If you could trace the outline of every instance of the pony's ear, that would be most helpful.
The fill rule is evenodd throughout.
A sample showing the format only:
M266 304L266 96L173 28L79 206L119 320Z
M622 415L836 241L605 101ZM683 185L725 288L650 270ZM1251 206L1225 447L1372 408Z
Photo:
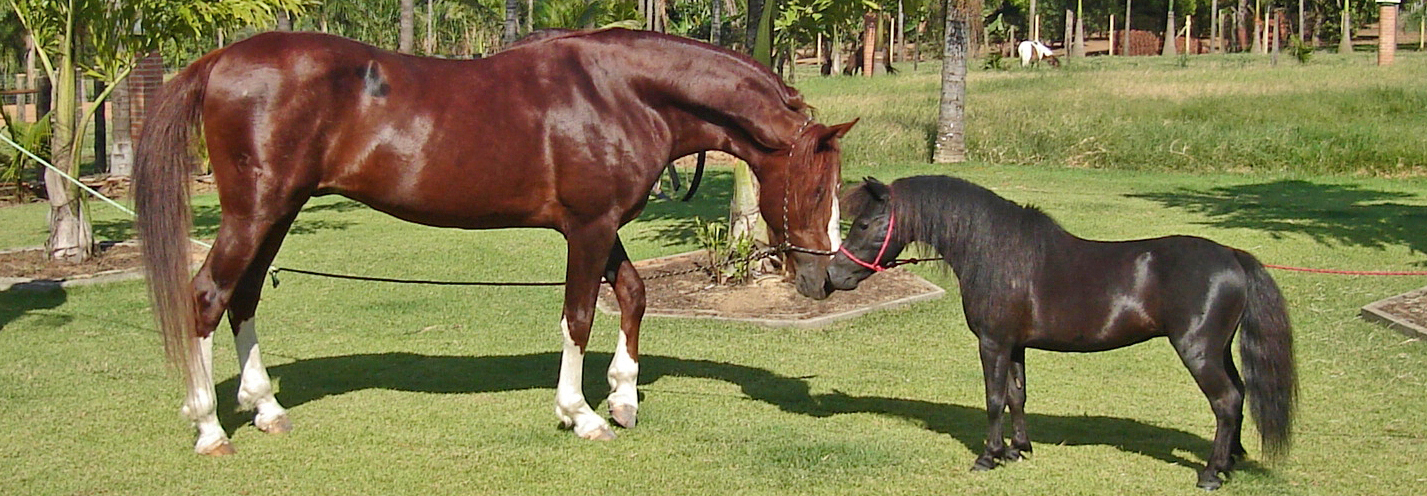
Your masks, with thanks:
M864 178L864 187L869 195L874 199L878 201L885 201L891 196L890 187L871 176Z

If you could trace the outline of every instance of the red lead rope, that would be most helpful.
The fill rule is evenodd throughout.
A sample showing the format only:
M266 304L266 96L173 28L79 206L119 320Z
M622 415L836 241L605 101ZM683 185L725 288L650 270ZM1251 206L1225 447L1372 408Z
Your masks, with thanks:
M1376 276L1427 276L1427 271L1357 271L1307 268L1267 264L1263 267L1274 269L1290 271L1325 274L1353 275Z

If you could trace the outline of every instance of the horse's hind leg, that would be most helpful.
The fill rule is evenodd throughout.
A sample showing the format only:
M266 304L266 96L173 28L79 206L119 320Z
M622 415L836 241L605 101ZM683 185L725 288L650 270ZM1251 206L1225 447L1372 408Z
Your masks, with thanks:
M1226 339L1193 339L1177 336L1171 338L1171 342L1207 399L1216 418L1216 430L1212 450L1204 470L1199 474L1198 487L1209 490L1216 489L1222 485L1221 473L1227 473L1233 468L1233 454L1236 444L1241 449L1238 440L1243 418L1242 409L1244 397L1241 387L1224 366L1229 358ZM1199 333L1209 333L1208 329L1201 329Z
M217 404L212 375L212 335L225 311L229 310L235 293L243 279L252 277L247 275L274 229L280 226L284 231L296 212L274 217L236 214L237 208L229 208L224 213L216 239L207 259L193 279L203 372L193 379L183 409L184 414L193 422L198 432L195 452L213 455L229 454L235 452L216 416ZM248 318L234 320L234 329L240 331L251 318L251 310L256 304L256 295L237 298L236 303L243 304L233 310L241 315L246 310ZM250 333L252 346L250 352L256 348L256 335ZM269 253L262 266L272 259ZM245 346L239 342L240 354Z
M284 433L291 430L291 424L286 411L276 400L271 382L261 359L254 320L256 308L267 272L293 219L290 215L270 229L253 260L235 289L229 307L229 322L234 333L240 373L240 386L237 394L240 410L255 410L254 425L261 431L271 433Z
M617 236L610 257L606 265L605 276L613 288L620 310L620 325L621 331L614 355L608 370L608 379L611 389L608 400L611 417L620 427L631 428L636 425L638 405L637 378L639 369L638 358L638 339L642 317L645 311L645 285L635 270Z

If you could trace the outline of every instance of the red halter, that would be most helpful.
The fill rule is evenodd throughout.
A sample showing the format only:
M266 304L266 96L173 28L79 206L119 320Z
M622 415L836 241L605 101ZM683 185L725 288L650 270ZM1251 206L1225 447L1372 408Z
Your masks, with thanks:
M863 267L871 269L877 272L885 271L888 267L882 266L879 262L885 253L889 244L895 224L895 213L889 213L889 221L886 233L881 246L875 258L869 263L858 258L845 248L845 244L838 249L852 261Z

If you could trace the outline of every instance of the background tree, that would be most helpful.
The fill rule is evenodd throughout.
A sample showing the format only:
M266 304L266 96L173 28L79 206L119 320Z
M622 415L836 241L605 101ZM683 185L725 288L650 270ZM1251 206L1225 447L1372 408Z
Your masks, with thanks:
M46 170L45 181L51 209L49 218L50 234L46 244L46 256L53 261L80 262L92 257L94 248L92 226L85 216L84 203L77 186L62 176L78 176L81 146L88 123L114 87L131 72L138 60L136 54L148 54L166 40L202 35L222 26L272 22L277 10L299 11L303 0L139 0L11 0L12 6L36 43L38 57L53 84L53 112L51 116L51 154L55 170ZM95 105L82 114L76 89L81 72L106 83L108 89L95 97Z
M966 161L964 105L965 105L968 43L968 30L967 13L951 2L955 0L947 0L945 14L945 40L937 137L933 157L933 163L958 163Z
M400 0L400 6L398 40L398 52L409 54L414 53L415 11L414 0Z

